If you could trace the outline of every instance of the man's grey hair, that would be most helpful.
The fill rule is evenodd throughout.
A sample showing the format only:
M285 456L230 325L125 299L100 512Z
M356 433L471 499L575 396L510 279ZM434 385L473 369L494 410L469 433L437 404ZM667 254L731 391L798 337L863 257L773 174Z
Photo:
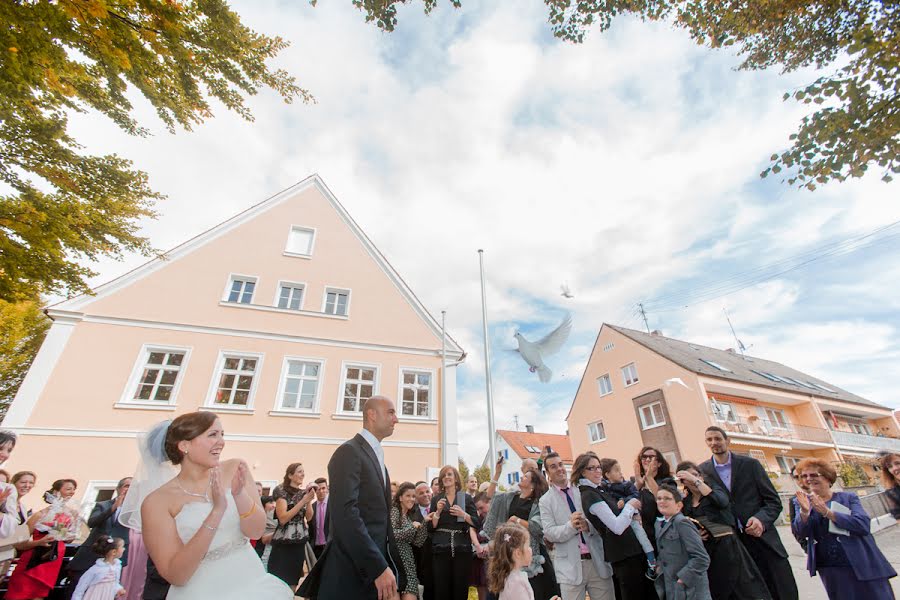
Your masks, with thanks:
M124 486L126 483L130 482L133 478L129 476L130 477L125 477L119 480L118 484L117 482L116 490L121 490Z

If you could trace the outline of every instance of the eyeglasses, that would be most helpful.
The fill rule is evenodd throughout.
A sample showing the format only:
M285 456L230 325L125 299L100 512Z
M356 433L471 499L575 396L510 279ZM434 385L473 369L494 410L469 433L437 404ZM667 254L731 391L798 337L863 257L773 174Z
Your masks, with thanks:
M600 470L602 468L598 465L593 465L595 466L588 466L584 467L585 472L586 471L591 471L591 472Z
M641 456L642 461L643 460L653 460L658 458L655 454L646 454Z
M822 476L821 475L817 473L805 473L798 476L799 479L809 479L813 480L818 479Z

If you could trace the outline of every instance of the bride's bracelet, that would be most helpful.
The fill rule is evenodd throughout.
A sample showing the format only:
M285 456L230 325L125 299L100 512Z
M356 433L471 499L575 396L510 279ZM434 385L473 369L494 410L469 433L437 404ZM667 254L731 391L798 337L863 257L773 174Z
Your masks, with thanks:
M245 519L251 515L256 511L256 507L257 503L253 502L252 501L250 510L249 510L245 513L239 513L239 516L241 520Z

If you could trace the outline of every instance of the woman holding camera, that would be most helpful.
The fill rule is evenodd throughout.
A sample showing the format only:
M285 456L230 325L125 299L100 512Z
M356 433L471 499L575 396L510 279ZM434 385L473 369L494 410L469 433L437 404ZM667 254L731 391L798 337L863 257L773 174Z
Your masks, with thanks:
M306 512L310 504L315 498L316 484L312 484L304 489L302 484L306 473L301 462L288 464L283 482L274 489L272 494L275 499L275 513L277 524L271 543L272 548L268 561L268 572L280 578L292 588L296 588L300 578L305 557L305 550L309 536Z

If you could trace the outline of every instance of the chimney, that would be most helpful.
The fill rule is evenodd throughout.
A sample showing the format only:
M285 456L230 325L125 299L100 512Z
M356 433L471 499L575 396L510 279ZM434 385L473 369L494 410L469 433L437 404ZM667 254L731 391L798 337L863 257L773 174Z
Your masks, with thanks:
M651 336L663 337L663 332L660 330L656 329L651 332Z
M534 429L533 425L526 425L526 432L529 433L534 433Z

